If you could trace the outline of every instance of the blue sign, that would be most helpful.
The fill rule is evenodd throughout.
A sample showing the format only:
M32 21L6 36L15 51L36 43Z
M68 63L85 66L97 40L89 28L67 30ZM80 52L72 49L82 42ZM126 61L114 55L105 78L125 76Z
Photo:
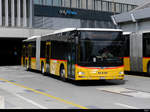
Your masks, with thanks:
M59 13L63 15L77 15L77 12L70 10L60 10Z

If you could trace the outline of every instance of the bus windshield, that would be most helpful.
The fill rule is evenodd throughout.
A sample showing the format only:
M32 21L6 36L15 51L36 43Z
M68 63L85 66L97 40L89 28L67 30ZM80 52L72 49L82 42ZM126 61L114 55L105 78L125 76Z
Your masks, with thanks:
M123 48L124 42L122 36L121 37L122 32L111 32L113 31L107 32L89 32L83 31L85 32L81 32L81 34L78 47L79 52L78 53L78 62L80 65L89 66L118 66L123 65L123 59L122 59L124 55L123 54Z

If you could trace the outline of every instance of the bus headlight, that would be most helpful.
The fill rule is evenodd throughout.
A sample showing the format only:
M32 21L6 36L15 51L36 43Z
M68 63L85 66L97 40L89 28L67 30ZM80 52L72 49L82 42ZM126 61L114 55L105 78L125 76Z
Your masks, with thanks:
M79 75L84 75L86 73L82 72L78 72Z
M119 74L124 74L124 72L119 72Z

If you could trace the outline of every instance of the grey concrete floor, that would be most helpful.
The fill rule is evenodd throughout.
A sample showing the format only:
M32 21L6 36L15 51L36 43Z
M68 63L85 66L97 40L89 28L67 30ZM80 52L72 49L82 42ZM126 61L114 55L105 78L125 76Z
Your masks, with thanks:
M150 109L150 77L144 77L138 76L126 75L124 81L82 81L76 82L70 80L66 82L61 81L59 78L50 76L44 76L39 73L31 71L25 71L24 67L18 66L5 66L0 68L0 96L4 96L5 106L6 109L87 109L143 109Z

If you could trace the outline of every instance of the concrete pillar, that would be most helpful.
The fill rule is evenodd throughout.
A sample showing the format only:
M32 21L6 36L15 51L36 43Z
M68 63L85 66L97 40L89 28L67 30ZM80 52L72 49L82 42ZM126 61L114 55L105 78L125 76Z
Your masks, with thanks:
M11 26L14 27L15 25L15 13L14 0L11 0Z
M26 27L27 27L27 0L23 0L23 26Z
M8 0L5 0L5 26L8 26Z
M29 27L32 28L33 21L32 23L33 17L33 0L28 0L30 1L29 5L30 3L29 7L30 5L29 10L30 8L29 15Z
M0 0L0 26L2 26L2 0Z
M20 2L21 4L20 0L17 0L17 26L20 27L21 25L21 7Z

